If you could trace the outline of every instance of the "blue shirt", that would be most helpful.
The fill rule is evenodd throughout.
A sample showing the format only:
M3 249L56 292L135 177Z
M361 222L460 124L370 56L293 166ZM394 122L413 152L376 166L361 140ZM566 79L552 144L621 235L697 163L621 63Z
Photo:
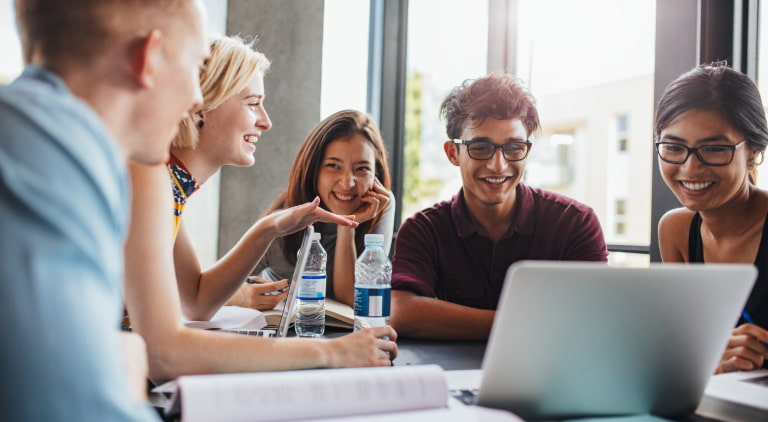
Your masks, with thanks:
M123 247L127 229L129 202L128 181L125 163L101 120L86 104L74 97L58 77L38 67L30 66L10 85L0 87L0 270L0 321L2 325L0 355L0 408L6 420L83 421L119 421L156 420L157 416L149 406L137 404L131 397L119 353L118 330L121 313L124 266Z

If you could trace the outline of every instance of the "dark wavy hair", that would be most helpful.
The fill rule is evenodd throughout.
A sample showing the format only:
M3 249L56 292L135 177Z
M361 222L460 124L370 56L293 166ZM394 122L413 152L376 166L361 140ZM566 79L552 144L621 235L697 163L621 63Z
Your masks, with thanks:
M680 115L690 110L707 110L719 114L735 128L745 134L750 150L763 153L768 145L768 127L762 101L758 88L748 76L731 68L724 61L701 65L683 74L667 86L657 105L654 132L654 141L659 139L661 131L674 121ZM752 184L756 183L756 172L754 165L750 170L749 179Z
M316 125L309 134L300 148L290 170L288 186L266 210L264 216L279 209L288 208L312 201L317 195L317 181L325 151L328 145L337 139L349 137L359 134L366 138L373 148L375 156L375 175L385 188L391 189L391 180L387 160L387 154L383 139L377 126L371 117L359 111L353 110L342 110L331 115ZM355 242L358 252L364 249L364 235L369 232L378 224L384 210L370 220L359 225L355 232ZM286 236L285 258L291 263L296 263L296 251L299 249L302 237L302 231ZM321 207L328 209L322 202Z
M448 137L452 139L459 138L464 129L473 123L477 128L488 118L504 120L520 118L529 136L540 128L540 123L534 99L521 80L506 72L495 72L487 76L474 80L466 80L460 85L454 88L443 101L440 108L440 113L446 123L446 130Z

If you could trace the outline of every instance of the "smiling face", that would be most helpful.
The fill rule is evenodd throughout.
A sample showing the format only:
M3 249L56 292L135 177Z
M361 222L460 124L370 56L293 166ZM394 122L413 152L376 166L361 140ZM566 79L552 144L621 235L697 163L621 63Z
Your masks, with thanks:
M367 139L361 134L357 134L350 137L339 138L329 143L325 150L318 175L317 182L317 191L326 209L341 215L349 215L359 208L362 203L361 198L372 188L375 177L375 152L373 147Z
M206 112L201 115L204 125L200 132L200 139L197 149L213 164L219 167L224 165L247 166L253 165L256 143L263 132L269 130L272 124L263 104L264 98L263 76L257 72L244 90L228 99L215 109Z
M444 149L450 161L460 168L465 199L470 210L479 210L486 207L497 207L502 212L511 211L514 205L516 197L516 189L522 177L525 166L526 160L512 162L505 159L500 150L496 150L491 158L487 160L476 160L469 157L466 146L454 144L450 141L445 144ZM528 133L519 118L503 120L488 118L479 127L466 127L461 134L461 140L474 140L485 139L497 145L515 141L525 141Z
M710 166L702 164L695 154L691 154L684 164L670 164L658 158L660 171L665 182L683 206L693 211L705 211L717 208L746 193L748 161L754 158L755 154L745 143L735 150L732 162L724 166ZM659 137L661 142L671 142L690 147L699 147L709 145L738 145L744 138L744 134L733 127L719 114L711 111L693 109L683 113L662 130Z

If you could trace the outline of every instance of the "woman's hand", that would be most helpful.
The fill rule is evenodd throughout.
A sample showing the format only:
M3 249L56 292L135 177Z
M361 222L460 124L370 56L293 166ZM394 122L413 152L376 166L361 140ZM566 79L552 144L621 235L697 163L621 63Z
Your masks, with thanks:
M359 223L363 223L371 219L386 209L392 197L392 193L384 187L378 179L374 179L373 187L361 198L362 203L360 207L354 211L355 220Z
M346 216L338 215L325 210L319 207L320 202L320 198L316 197L312 202L281 210L264 217L264 219L271 219L272 224L275 232L273 237L280 237L288 235L303 229L308 226L317 222L334 223L343 226L354 228L359 225L354 215Z
M753 370L761 367L768 356L768 331L752 324L743 324L734 329L729 339L727 347L716 370L716 374L728 372Z
M273 309L282 301L286 298L287 294L288 281L285 279L274 282L269 281L259 277L250 277L248 282L244 283L225 305L237 306L256 309L261 311Z

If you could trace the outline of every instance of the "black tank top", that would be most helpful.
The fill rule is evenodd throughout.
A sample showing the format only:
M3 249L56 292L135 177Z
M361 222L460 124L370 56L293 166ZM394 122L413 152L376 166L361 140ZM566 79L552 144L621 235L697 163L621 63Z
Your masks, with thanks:
M758 277L749 296L745 309L757 326L768 329L768 215L764 225L755 264L758 270ZM700 231L702 220L700 214L696 213L693 218L691 223L689 237L689 262L704 263L703 250L703 245ZM737 325L742 324L746 322L741 316Z

